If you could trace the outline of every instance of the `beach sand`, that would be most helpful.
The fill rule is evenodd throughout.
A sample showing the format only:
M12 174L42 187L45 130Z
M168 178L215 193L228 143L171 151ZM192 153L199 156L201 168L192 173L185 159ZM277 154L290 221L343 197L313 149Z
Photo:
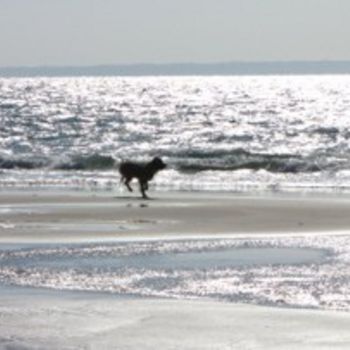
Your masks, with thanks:
M251 349L350 349L350 313L255 306L211 301L125 298L100 293L65 292L4 286L0 290L0 349ZM173 237L228 236L284 235L327 234L347 233L350 226L350 199L346 197L277 195L256 196L212 193L168 193L158 194L156 199L147 201L141 200L136 197L123 197L108 193L29 191L8 191L0 193L0 247L8 244L29 243L94 242L126 239L164 239Z
M143 201L137 197L129 197L117 196L109 193L65 192L28 192L0 192L0 242L6 243L27 242L65 242L99 240L111 240L123 237L156 237L209 235L214 236L220 234L237 235L314 233L347 231L350 227L350 198L344 197L340 199L333 196L322 197L318 196L306 197L287 195L254 196L213 193L170 193L158 194L156 199Z
M95 295L84 293L49 292L28 290L2 289L0 301L0 349L58 349L128 349L132 350L177 349L215 350L240 349L350 349L349 314L338 312L327 312L272 308L204 301L193 301L142 299L129 299L113 297L109 295Z

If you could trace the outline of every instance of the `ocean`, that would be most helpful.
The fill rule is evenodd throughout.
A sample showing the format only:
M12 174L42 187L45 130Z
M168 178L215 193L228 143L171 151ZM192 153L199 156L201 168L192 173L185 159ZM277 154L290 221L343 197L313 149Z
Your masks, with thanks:
M0 188L18 188L81 189L126 191L119 183L118 164L124 160L146 162L156 156L161 157L169 167L154 178L151 190L164 191L322 191L350 191L350 75L289 76L157 77L100 77L0 78Z

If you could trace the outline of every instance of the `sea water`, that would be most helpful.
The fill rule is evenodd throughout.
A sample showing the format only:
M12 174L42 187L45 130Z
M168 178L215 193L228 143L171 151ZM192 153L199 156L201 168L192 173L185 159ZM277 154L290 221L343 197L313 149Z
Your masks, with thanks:
M162 157L169 167L157 176L151 184L158 190L204 190L225 191L296 190L346 191L350 189L350 75L332 76L148 77L76 77L54 78L0 78L0 187L84 188L122 190L118 183L117 166L123 160L147 161L156 156Z
M246 239L200 239L138 240L107 243L44 245L11 245L3 246L0 251L0 284L73 291L100 292L140 297L145 297L218 300L226 302L240 302L267 305L350 311L350 237L345 235L325 236L310 235L297 237Z

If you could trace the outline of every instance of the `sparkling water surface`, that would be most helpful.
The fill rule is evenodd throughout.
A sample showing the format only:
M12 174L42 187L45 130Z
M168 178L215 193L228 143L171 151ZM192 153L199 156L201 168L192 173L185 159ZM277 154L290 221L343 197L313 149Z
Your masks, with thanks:
M80 245L50 245L4 246L0 252L0 283L20 286L41 287L58 290L100 292L147 297L210 299L232 302L242 302L263 305L327 309L350 311L350 236L308 236L306 237L293 237L250 239L220 239L135 241L115 243L100 243Z
M116 168L121 160L145 161L160 155L170 166L155 178L154 187L165 190L196 190L295 189L348 190L350 183L349 139L350 75L337 76L260 76L230 77L158 77L14 78L0 79L0 176L0 186L31 186L85 188L117 188Z

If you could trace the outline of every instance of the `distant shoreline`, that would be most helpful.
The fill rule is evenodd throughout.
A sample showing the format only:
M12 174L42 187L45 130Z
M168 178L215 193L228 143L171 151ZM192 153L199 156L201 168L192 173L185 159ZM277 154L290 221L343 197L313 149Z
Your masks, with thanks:
M90 76L94 77L113 76L120 76L124 77L133 76L223 76L236 75L240 76L249 75L321 75L332 74L336 75L345 74L350 74L350 61L271 61L267 62L238 62L216 63L186 63L164 64L131 64L80 66L32 66L10 67L0 67L0 77L39 77Z

